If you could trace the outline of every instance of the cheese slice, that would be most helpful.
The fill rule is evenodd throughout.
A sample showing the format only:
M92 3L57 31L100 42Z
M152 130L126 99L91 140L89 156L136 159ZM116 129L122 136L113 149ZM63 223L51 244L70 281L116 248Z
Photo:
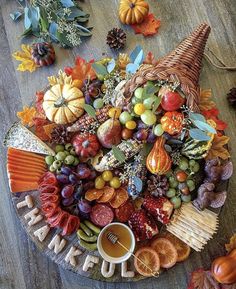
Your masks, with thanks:
M11 126L4 139L4 140L3 144L8 147L10 147L40 154L49 155L55 155L55 152L47 145L29 130L20 123L16 122Z

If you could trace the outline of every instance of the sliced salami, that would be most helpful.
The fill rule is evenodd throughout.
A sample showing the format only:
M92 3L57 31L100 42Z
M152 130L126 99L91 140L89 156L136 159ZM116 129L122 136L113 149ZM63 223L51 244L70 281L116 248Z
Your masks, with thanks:
M109 206L102 204L98 204L93 207L91 212L90 215L91 221L96 225L100 227L103 227L112 222L114 218L114 214L112 210Z
M46 172L40 179L38 183L40 187L43 184L54 185L56 185L54 186L58 185L58 183L55 175L51 172Z

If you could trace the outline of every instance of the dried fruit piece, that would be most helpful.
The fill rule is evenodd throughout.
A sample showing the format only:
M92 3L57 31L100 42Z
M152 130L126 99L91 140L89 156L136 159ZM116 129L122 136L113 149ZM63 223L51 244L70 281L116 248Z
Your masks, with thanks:
M115 190L115 195L113 199L109 202L110 204L113 208L118 208L127 201L129 196L128 197L128 192L123 188L119 188Z
M162 238L165 238L169 240L175 247L177 251L178 256L177 261L178 262L180 262L186 260L189 256L191 250L189 246L174 235L168 232L163 232L161 235Z
M99 199L103 194L103 189L94 189L96 188L88 190L85 194L85 199L89 201L91 201Z
M32 127L34 123L33 120L34 116L36 115L36 111L35 107L33 107L23 106L23 110L18 112L17 113L18 118L20 119L22 124L25 125L29 126L27 127Z
M155 18L154 14L150 13L147 17L146 16L144 20L141 24L137 24L131 25L131 26L135 32L135 34L142 34L145 36L149 36L153 35L157 33L159 28L161 24L161 22L160 20Z
M159 256L155 250L149 247L141 247L135 254L136 257L138 257L134 259L134 264L135 268L141 275L146 276L151 276L159 271L160 267L160 260Z
M164 238L158 238L153 241L152 240L151 246L158 254L160 258L160 264L162 268L170 268L174 266L177 261L178 257L177 251L175 247L168 239Z
M114 188L107 186L106 186L102 189L101 190L103 191L103 195L98 199L97 198L97 203L104 203L108 202L115 196L115 192Z

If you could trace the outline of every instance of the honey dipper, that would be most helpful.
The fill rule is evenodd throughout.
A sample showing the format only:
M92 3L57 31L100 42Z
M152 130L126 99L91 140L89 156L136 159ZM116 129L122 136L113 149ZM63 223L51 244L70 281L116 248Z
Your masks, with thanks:
M155 272L139 258L134 255L128 248L119 241L118 236L113 233L110 231L108 231L106 235L107 239L114 244L118 243L119 245L129 253L136 259L140 262L152 272L152 276L156 278L159 277L159 272Z

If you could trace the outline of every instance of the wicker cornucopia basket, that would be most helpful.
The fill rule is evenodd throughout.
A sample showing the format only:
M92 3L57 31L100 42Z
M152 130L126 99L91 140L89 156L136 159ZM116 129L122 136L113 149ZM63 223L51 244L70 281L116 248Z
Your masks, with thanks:
M156 66L142 66L138 72L127 83L125 89L126 102L128 103L134 91L137 87L141 86L149 80L151 81L160 80L167 80L171 82L179 81L182 92L187 95L187 106L191 108L194 111L199 111L198 104L199 94L200 90L198 84L202 60L207 39L210 32L210 26L203 23L187 38L180 43L178 47L166 56L161 59Z

